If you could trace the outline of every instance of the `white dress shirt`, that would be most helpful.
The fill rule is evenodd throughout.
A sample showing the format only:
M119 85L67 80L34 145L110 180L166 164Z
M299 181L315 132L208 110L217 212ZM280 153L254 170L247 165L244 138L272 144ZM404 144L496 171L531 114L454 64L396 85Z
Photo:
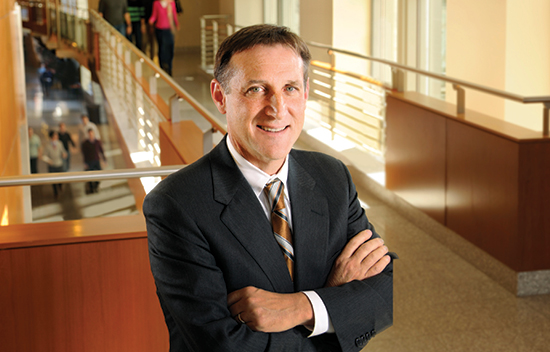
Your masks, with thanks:
M238 153L228 136L226 139L229 151L240 170L249 183L257 197L269 221L271 221L271 205L267 196L263 191L266 184L277 178L284 184L284 197L285 205L288 209L287 215L290 228L292 231L292 222L291 203L287 189L288 169L288 158L286 158L283 165L277 174L269 175L255 166ZM332 333L334 331L327 309L319 295L314 291L304 291L303 293L307 296L313 308L314 318L314 326L307 328L313 332L308 337L316 336L328 332Z

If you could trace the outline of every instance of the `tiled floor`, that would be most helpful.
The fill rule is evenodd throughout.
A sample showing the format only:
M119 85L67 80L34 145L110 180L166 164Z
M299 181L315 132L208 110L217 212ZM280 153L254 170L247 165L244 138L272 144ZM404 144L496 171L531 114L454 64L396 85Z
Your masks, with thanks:
M512 351L517 352L550 351L550 295L518 298L473 266L387 205L359 186L358 190L362 201L368 206L367 214L390 249L399 255L400 259L395 262L394 285L394 326L373 338L364 351L389 351L393 352L418 351ZM177 52L174 64L174 79L206 107L216 114L215 108L211 102L208 89L208 78L198 71L199 61L196 54ZM377 161L353 151L348 151L344 157L366 173L379 172L384 170ZM87 198L91 207L100 203L105 210L104 200ZM72 197L82 199L83 192L72 187ZM297 145L302 148L311 148L311 144L303 140ZM119 199L123 196L112 193L112 199ZM78 122L72 119L69 130ZM115 138L111 149L117 151ZM76 156L73 164L75 168L79 165Z

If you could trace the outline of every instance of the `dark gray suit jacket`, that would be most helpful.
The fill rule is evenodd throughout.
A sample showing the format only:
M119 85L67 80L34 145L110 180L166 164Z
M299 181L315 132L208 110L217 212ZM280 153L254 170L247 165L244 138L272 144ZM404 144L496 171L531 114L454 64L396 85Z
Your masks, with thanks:
M323 288L335 260L351 237L366 228L374 231L358 201L356 191L346 167L340 161L320 153L292 150L289 156L288 190L292 204L293 238L296 261L294 283L290 278L283 256L272 234L271 226L250 186L232 159L224 139L215 149L198 161L166 178L146 197L143 208L147 223L151 267L159 298L170 334L171 351L199 351L204 352L225 351L357 351L364 347L370 338L392 324L393 306L392 262L381 274L363 281L354 281L339 287ZM336 332L307 339L309 332L301 326L281 333L267 333L255 332L231 318L227 303L227 294L247 286L253 286L273 292L288 293L314 289L324 301Z

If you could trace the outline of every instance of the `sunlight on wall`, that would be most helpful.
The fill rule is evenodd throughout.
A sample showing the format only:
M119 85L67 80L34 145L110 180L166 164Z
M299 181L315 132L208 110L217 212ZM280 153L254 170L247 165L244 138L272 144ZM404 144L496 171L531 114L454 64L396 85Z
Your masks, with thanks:
M5 204L4 209L0 223L0 226L5 226L9 225L8 216L8 206L6 205Z

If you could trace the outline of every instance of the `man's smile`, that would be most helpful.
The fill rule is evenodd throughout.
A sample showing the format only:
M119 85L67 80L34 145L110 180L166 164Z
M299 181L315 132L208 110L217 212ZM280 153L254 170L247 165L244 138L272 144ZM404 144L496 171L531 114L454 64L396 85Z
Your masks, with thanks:
M258 125L256 126L263 130L267 132L271 132L275 133L276 132L280 132L284 130L290 126L285 126L281 128L271 128L264 126Z

